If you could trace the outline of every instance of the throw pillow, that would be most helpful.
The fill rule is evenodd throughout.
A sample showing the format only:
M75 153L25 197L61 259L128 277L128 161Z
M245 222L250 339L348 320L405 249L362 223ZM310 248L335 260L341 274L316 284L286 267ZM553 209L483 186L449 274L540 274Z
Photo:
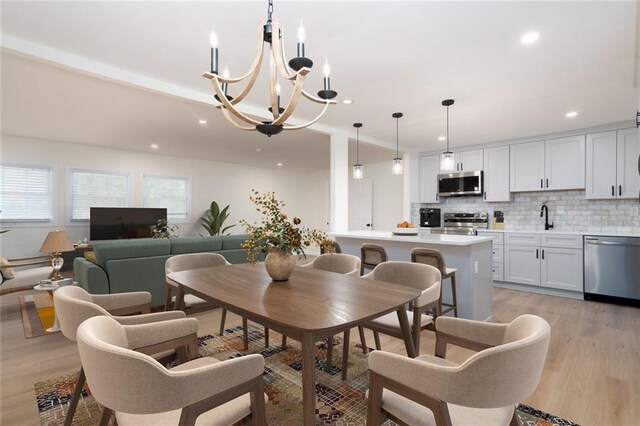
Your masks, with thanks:
M14 272L13 268L8 267L0 268L0 269L4 282L4 279L10 279L14 278ZM0 258L0 266L9 266L11 265L7 259L5 258Z
M84 252L84 258L90 262L97 264L96 256L94 252L92 251L88 251Z

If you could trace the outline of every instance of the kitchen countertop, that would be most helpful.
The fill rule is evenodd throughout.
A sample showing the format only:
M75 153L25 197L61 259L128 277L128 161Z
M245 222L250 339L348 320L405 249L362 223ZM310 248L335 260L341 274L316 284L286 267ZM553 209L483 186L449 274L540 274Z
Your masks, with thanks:
M329 235L335 237L360 239L379 240L390 240L396 242L423 243L427 244L457 246L469 246L493 240L489 237L476 236L456 235L430 234L418 229L419 235L395 235L391 232L379 231L351 231L339 233L329 233Z
M580 231L544 230L513 230L505 229L507 230L489 229L478 229L479 233L487 232L504 233L528 233L551 234L582 235L581 236L589 235L598 236L627 237L640 237L640 232L614 232L592 231Z

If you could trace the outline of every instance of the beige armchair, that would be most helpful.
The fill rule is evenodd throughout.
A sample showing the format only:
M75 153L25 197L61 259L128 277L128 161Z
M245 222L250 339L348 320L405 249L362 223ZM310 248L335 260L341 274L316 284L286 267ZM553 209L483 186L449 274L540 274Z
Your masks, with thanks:
M373 279L411 287L421 290L422 294L411 303L411 310L407 313L408 319L412 326L412 336L416 349L419 353L420 343L420 332L433 324L434 319L440 314L439 310L441 289L441 272L436 268L430 265L408 262L392 261L379 264L372 272L362 277L368 279ZM393 312L363 324L359 328L360 337L363 351L366 352L367 347L363 328L371 329L374 333L376 349L381 350L379 333L385 334L402 339L403 335L396 313Z
M254 425L266 425L265 398L263 384L264 358L260 355L250 355L225 361L221 361L208 357L196 359L169 370L149 356L132 350L131 340L144 345L151 345L169 330L190 319L171 320L160 324L122 325L110 317L95 317L86 321L79 327L77 335L80 355L92 393L96 400L105 407L101 424L107 424L113 409L118 425L194 425L197 418L198 424L217 425L232 425L249 418Z
M224 256L216 253L191 253L187 254L176 255L168 258L165 264L165 274L167 275L174 272L220 266L231 265ZM194 295L188 293L184 295L184 307L189 308L194 308L207 306L211 306L210 302L204 300ZM165 310L171 310L174 298L173 292L177 290L178 284L166 276L167 292L165 306ZM243 331L244 350L248 350L248 334L247 319L242 317ZM223 307L222 309L219 333L220 337L224 334L227 310ZM265 347L269 347L269 329L265 327L264 331L265 339Z
M541 377L550 337L550 326L544 319L533 315L522 315L508 324L495 324L440 316L436 321L437 333L436 356L423 355L413 359L380 351L373 352L369 357L370 378L369 385L367 425L380 425L387 417L398 423L408 425L516 425L518 420L514 417L516 405L534 392ZM447 342L479 351L461 364L444 359Z
M184 362L187 357L193 359L197 357L197 336L198 324L196 319L186 319L183 311L148 313L151 296L149 292L136 292L101 295L91 295L82 288L74 286L65 286L56 290L53 295L54 307L63 335L73 341L77 340L77 331L80 324L89 318L99 316L111 317L119 323L128 325L147 324L151 327L156 324L169 320L183 319L180 324L166 332L151 344L147 345L141 341L142 336L136 341L131 341L131 345L138 350L148 354L152 354L159 359L171 356L177 352L179 361ZM84 368L81 367L79 375L65 421L65 425L71 425L85 380ZM112 316L119 315L141 313L145 315L125 316Z
M0 296L21 291L32 290L34 286L38 285L40 281L51 277L53 270L51 266L51 256L39 256L23 258L9 259L0 258L0 269L2 281L0 285Z

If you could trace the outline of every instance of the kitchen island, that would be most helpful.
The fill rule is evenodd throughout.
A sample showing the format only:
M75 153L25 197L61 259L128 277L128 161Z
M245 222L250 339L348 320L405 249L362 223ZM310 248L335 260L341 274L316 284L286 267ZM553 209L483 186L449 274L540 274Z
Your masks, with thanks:
M411 261L411 250L415 247L437 249L443 254L448 267L457 268L456 276L458 313L458 317L476 320L485 321L491 319L492 297L492 238L479 236L445 235L422 233L415 235L395 235L391 232L375 231L351 231L331 234L340 245L344 253L360 256L360 248L363 243L372 243L384 246L390 260L403 261ZM451 300L451 287L448 279L442 286L444 300Z

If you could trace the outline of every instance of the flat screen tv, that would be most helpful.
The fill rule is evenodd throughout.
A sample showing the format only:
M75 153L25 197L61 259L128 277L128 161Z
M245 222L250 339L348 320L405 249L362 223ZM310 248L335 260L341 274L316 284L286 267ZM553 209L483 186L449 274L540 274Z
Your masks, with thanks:
M121 208L99 207L90 207L90 239L93 241L119 239L151 238L151 226L155 226L159 219L167 219L167 208Z

